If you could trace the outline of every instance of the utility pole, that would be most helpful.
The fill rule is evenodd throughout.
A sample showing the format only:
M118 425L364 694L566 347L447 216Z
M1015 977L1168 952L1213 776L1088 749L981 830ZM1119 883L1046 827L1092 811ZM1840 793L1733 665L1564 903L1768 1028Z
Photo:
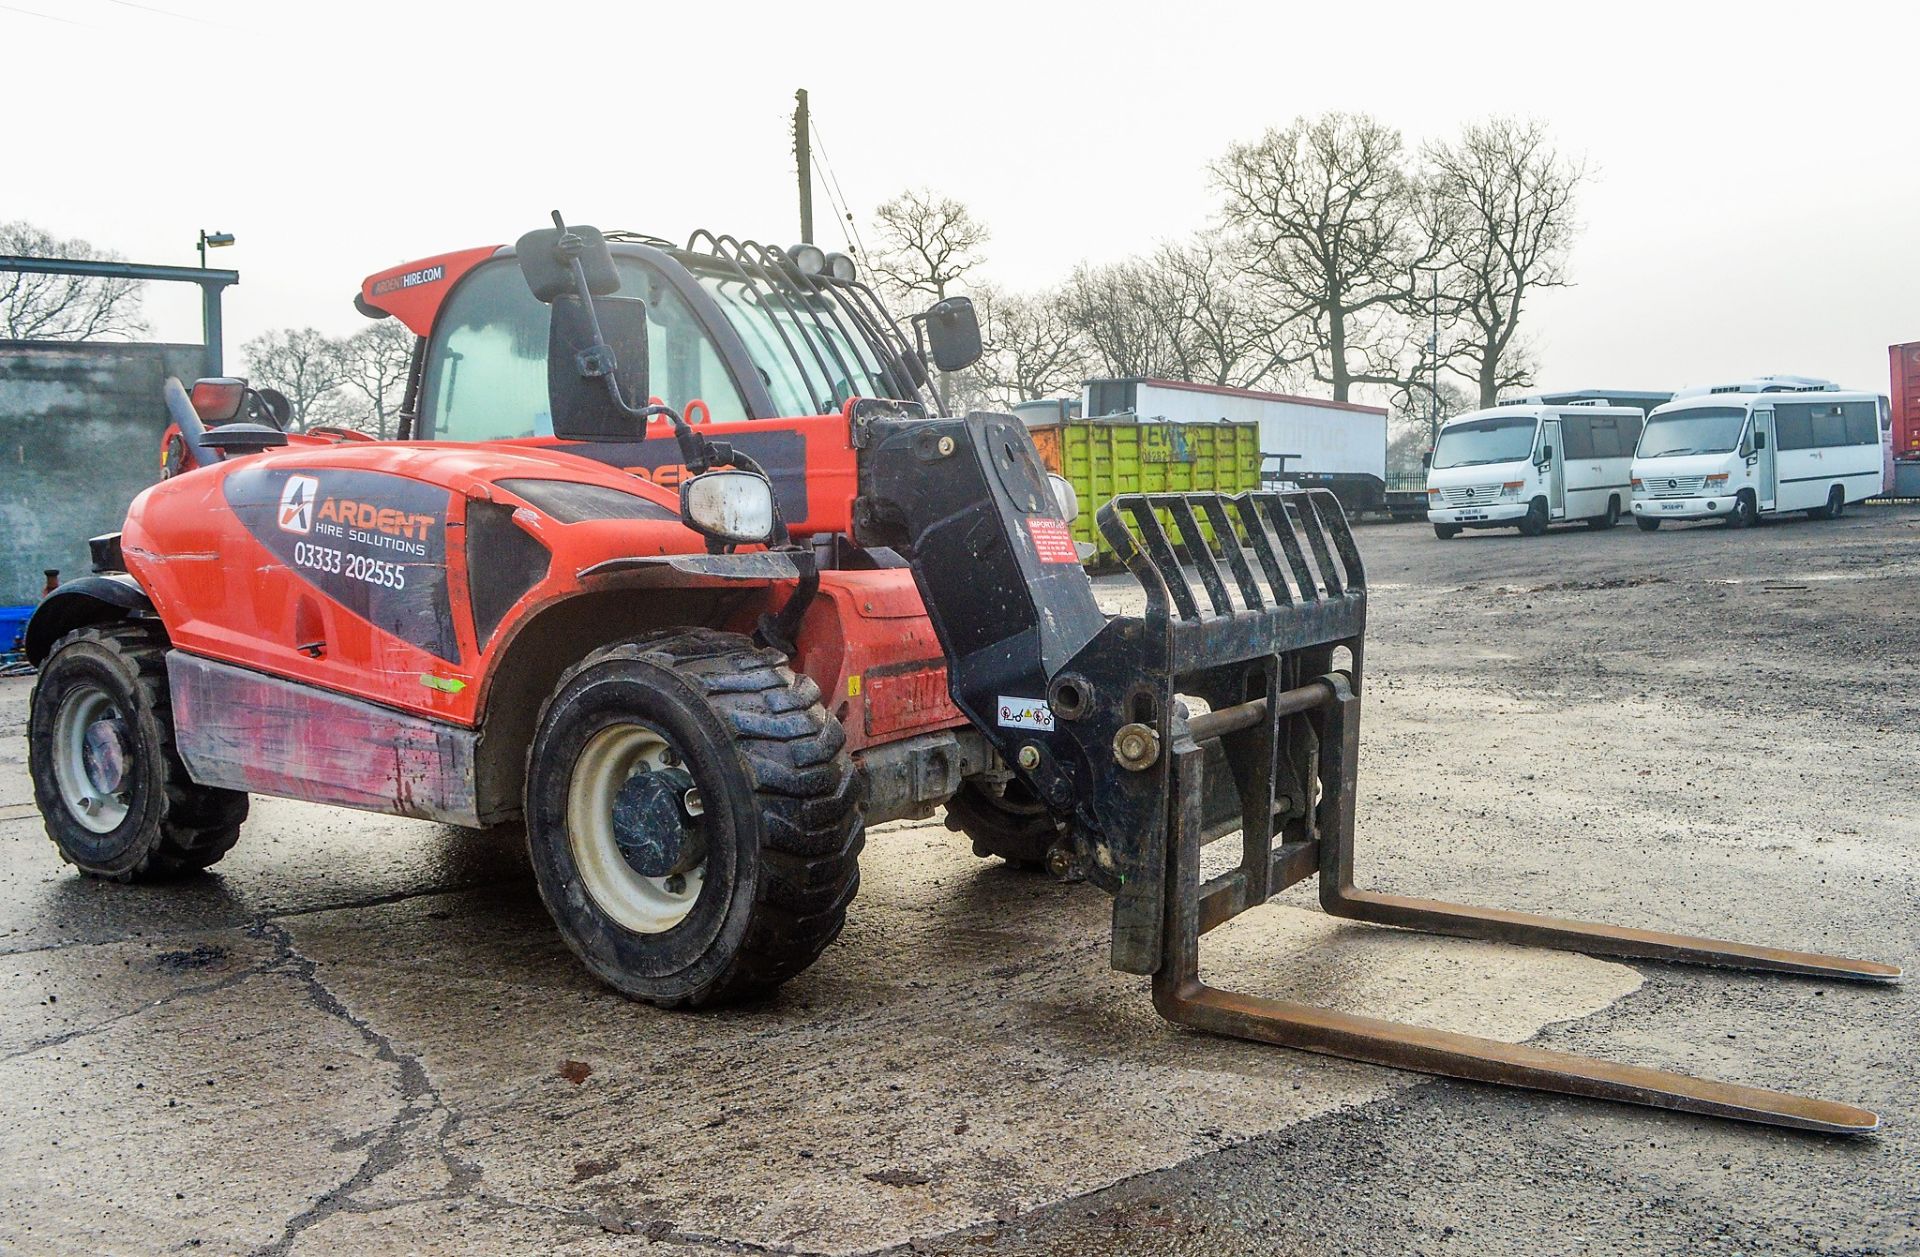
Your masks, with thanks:
M1432 275L1432 329L1429 342L1430 372L1430 420L1429 451L1437 444L1437 432L1439 424L1438 365L1438 307L1437 270Z
M798 179L800 228L801 243L814 243L811 186L810 130L808 94L805 88L796 91L796 106L793 118L793 140Z

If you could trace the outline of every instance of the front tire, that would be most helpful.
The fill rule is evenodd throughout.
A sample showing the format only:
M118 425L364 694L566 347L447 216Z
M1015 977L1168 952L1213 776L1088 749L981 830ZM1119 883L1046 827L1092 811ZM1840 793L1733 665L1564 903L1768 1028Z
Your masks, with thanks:
M1736 497L1734 508L1727 518L1726 523L1729 528L1742 529L1749 527L1757 521L1757 511L1755 499L1749 491L1743 490Z
M157 630L135 622L84 628L61 638L42 667L29 704L29 772L47 831L64 859L87 875L126 882L163 880L212 866L234 846L249 808L246 793L196 785L175 750L165 661L166 639Z
M1460 532L1462 528L1458 525L1441 523L1433 523L1433 530L1436 537L1443 541L1454 539Z
M1662 521L1657 517L1645 516L1635 516L1637 527L1644 532L1655 532L1660 528Z
M1547 531L1549 516L1548 506L1545 498L1536 498L1531 502L1527 513L1518 524L1520 534L1527 537L1540 537Z
M596 976L631 997L670 1007L711 1005L766 993L806 969L839 934L858 884L858 854L865 840L860 789L841 726L821 708L817 685L790 672L781 653L757 648L741 636L700 629L674 629L596 651L564 675L542 711L529 763L526 810L529 850L539 890L565 941Z

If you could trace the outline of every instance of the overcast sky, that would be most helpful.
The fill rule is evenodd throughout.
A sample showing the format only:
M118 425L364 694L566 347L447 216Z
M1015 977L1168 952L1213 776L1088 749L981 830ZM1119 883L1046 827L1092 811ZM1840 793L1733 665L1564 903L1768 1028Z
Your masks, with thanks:
M871 207L907 185L928 185L964 200L992 228L988 275L1014 289L1049 284L1082 260L1113 261L1204 225L1216 209L1205 168L1227 145L1302 114L1338 109L1374 112L1417 144L1493 111L1535 115L1590 166L1569 289L1540 295L1524 318L1540 349L1542 385L1663 387L1763 372L1800 372L1885 392L1887 344L1920 338L1920 127L1913 106L1920 15L1911 4L1288 5L1104 4L1056 10L1039 4L756 5L741 3L237 3L219 0L8 0L0 8L10 118L0 170L0 218L23 218L147 262L192 263L198 229L233 231L240 243L211 257L243 273L228 302L228 352L268 327L311 324L338 334L363 325L349 301L362 276L400 261L518 236L558 206L573 220L681 237L698 225L783 243L798 236L788 122L795 87L808 87L827 158L869 242ZM148 298L160 334L198 340L192 289ZM815 194L821 239L839 239L825 195Z

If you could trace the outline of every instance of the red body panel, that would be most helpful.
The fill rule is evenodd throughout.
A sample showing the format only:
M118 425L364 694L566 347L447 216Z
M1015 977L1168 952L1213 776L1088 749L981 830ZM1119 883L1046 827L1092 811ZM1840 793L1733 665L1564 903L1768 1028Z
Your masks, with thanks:
M582 572L615 559L704 553L704 539L680 524L668 466L646 478L567 452L567 444L545 440L480 444L334 442L301 438L285 449L237 458L165 480L141 494L130 509L121 542L126 561L183 651L469 728L482 720L492 670L521 626L543 609L608 581ZM853 749L965 722L947 698L942 653L908 570L822 572L820 596L804 618L797 666L819 683L829 708L841 714ZM482 647L475 621L466 542L470 505L474 500L514 507L513 523L552 555L545 576L525 589ZM806 443L811 507L804 531L846 530L856 470L844 418L825 416L752 423L752 428L800 431ZM616 489L645 498L677 518L558 521L497 484L518 479L557 480ZM379 607L348 605L421 590L444 610L437 640L383 626ZM762 612L790 596L792 583L743 585L729 627L747 633ZM674 586L702 583L663 570L634 598L672 598ZM290 511L285 493L297 478L317 486L301 509ZM422 492L445 504L422 512L415 497Z
M1920 342L1889 346L1890 374L1890 393L1893 457L1902 460L1920 460Z
M459 278L494 255L502 246L490 245L445 254L405 264L374 274L362 282L361 297L366 304L396 317L419 336L429 335L441 304Z

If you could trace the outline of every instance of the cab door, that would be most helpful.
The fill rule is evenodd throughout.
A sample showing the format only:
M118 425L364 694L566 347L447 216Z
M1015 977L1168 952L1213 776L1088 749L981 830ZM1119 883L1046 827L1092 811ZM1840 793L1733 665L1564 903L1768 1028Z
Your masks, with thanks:
M1760 511L1774 511L1777 505L1776 438L1773 410L1769 409L1757 409L1753 412L1747 464L1753 479L1757 505Z
M1563 519L1566 515L1566 452L1562 435L1562 422L1558 418L1542 420L1540 446L1542 453L1551 452L1545 467L1549 513L1549 519Z

